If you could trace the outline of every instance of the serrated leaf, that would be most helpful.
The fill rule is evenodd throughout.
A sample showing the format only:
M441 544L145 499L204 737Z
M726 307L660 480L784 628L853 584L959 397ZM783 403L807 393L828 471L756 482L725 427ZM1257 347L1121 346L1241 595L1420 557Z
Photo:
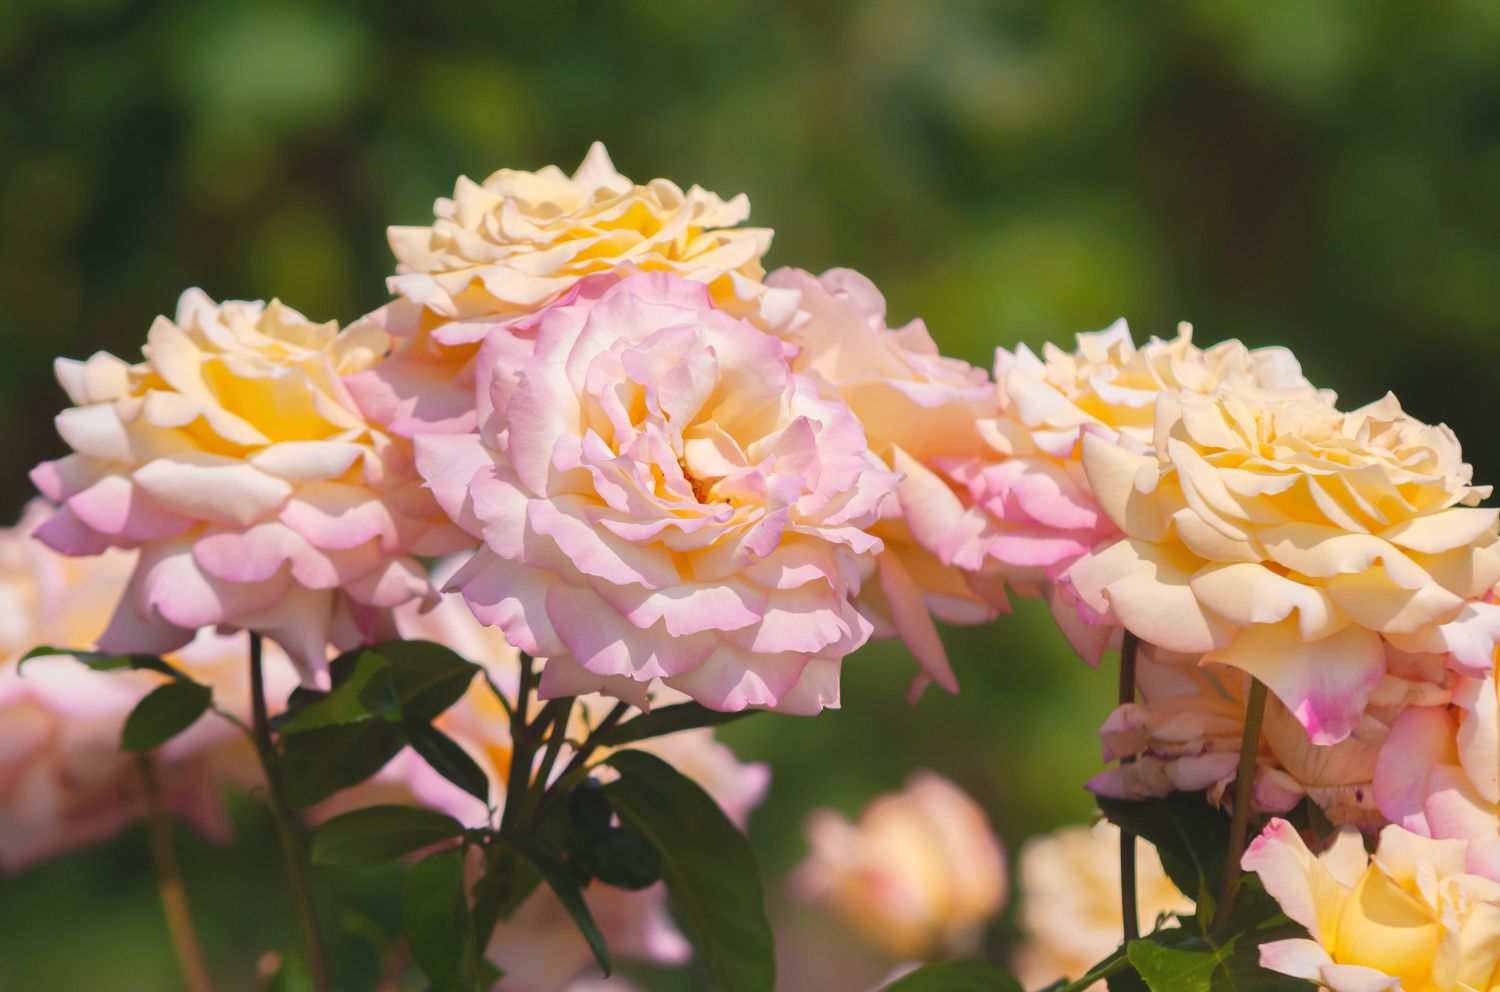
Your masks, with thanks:
M451 816L427 809L396 805L382 805L359 809L337 816L318 827L312 836L311 859L316 864L333 867L361 867L384 863L412 852L463 835L464 826Z
M700 786L654 755L628 750L612 754L606 761L621 777L606 787L606 795L620 819L646 837L662 856L663 876L676 919L710 975L712 987L721 992L771 992L775 984L776 965L772 933L764 908L761 880L748 841Z
M478 992L480 985L479 955L464 886L464 853L460 848L431 855L408 870L402 898L402 929L415 960L431 984L432 992Z
M1152 992L1313 992L1314 986L1310 983L1260 968L1258 942L1250 934L1239 934L1217 945L1189 931L1161 931L1151 938L1132 942L1127 950L1130 962Z
M207 711L212 701L212 692L208 687L191 682L172 681L159 686L140 700L125 721L121 736L121 749L134 752L147 751L164 743L191 726Z
M115 655L87 650L46 646L38 646L27 652L18 662L18 671L30 660L51 657L70 657L96 671L152 670L183 681L192 681L179 670L158 656L144 654Z
M537 834L523 831L505 839L517 852L535 868L569 914L588 944L605 976L612 973L612 960L607 944L584 899L580 885L561 855Z
M369 649L388 661L403 717L430 722L461 698L480 669L449 648L429 641L409 640L384 642Z
M884 988L883 992L1021 992L1022 986L1012 975L993 965L980 961L955 961L925 966L901 978Z
M687 730L724 725L760 711L746 709L735 712L715 711L695 702L686 702L658 708L617 725L600 736L599 742L602 747L615 748L631 743Z
M282 735L291 735L325 727L354 723L363 720L388 717L398 712L399 704L388 660L372 651L361 651L330 692L315 699L302 696L295 714L281 723L278 729Z
M282 776L288 802L298 808L314 804L343 789L364 781L375 774L405 746L406 738L400 725L383 720L367 720L351 724L323 727L285 737L282 758Z
M447 780L483 802L489 803L490 782L485 772L457 742L429 724L407 720L403 725L409 744L424 761Z

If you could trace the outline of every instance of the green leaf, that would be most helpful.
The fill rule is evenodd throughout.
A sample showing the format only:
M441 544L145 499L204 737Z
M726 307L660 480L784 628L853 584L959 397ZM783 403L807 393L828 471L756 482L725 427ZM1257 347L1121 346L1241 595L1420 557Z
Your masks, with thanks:
M402 929L415 960L431 984L432 992L479 992L479 955L464 887L464 850L460 848L434 854L413 866L408 872L402 898Z
M453 817L427 809L395 805L382 805L355 810L333 818L316 829L311 841L311 859L316 864L334 867L359 867L380 864L439 842L463 835L464 826Z
M351 724L322 727L288 736L283 741L282 772L287 801L296 807L304 807L320 801L340 790L364 781L376 773L404 747L406 739L401 726L384 720L366 720Z
M541 874L532 864L513 852L511 848L503 847L500 859L473 887L473 910L475 930L481 946L488 944L489 938L500 921L507 919L526 902L542 883Z
M212 701L212 691L207 687L196 683L174 681L163 684L141 699L126 719L121 736L122 750L138 752L150 750L164 743L188 728L206 712Z
M1188 929L1161 931L1150 938L1132 942L1127 950L1129 960L1152 992L1313 992L1314 986L1310 983L1266 970L1259 966L1259 946L1254 934L1238 934L1218 945Z
M446 779L485 803L489 802L490 782L485 772L457 742L429 724L408 720L403 725L409 743L423 760Z
M695 702L686 702L658 708L616 726L600 736L599 742L602 747L615 748L641 740L659 737L686 730L723 725L761 711L747 710L724 712L712 710Z
M397 713L399 704L388 660L371 651L358 652L352 667L340 673L344 676L331 691L315 701L302 702L296 713L277 728L282 735L290 735L325 727L347 724L374 718L381 718Z
M462 697L480 668L446 647L429 641L412 640L383 642L370 649L388 661L403 717L429 722Z
M662 866L660 854L641 833L625 823L615 824L613 813L601 785L591 778L578 786L568 797L569 824L565 844L568 861L582 881L597 879L611 886L632 891L643 890L661 879Z
M885 987L884 992L1021 992L1022 986L1012 975L983 961L957 961L925 966Z
M625 750L612 755L605 761L619 772L620 779L606 787L606 795L620 819L644 835L662 856L664 878L677 922L697 951L711 978L712 987L721 992L770 992L775 985L776 966L773 939L763 903L761 880L747 840L702 788L659 758L639 751Z
M578 881L565 861L548 843L535 833L523 831L507 838L507 842L539 872L571 917L588 944L606 977L612 972L612 961L607 944L585 901Z
M1098 797L1099 808L1111 822L1151 843L1156 847L1166 873L1182 893L1200 902L1200 912L1219 890L1228 840L1230 820L1226 814L1210 805L1202 792L1172 794L1158 799L1127 801Z
M19 661L18 670L29 660L40 658L61 656L70 657L96 671L145 670L156 671L182 681L191 681L182 672L159 657L146 654L115 655L78 649L47 646L39 646L28 651Z

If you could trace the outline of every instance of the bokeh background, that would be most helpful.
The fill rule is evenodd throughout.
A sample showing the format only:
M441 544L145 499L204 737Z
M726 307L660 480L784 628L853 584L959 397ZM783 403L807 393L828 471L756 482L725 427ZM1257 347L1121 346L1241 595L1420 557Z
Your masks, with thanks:
M922 315L947 351L986 365L995 346L1058 340L1126 316L1139 337L1192 320L1203 343L1231 337L1293 346L1313 378L1356 406L1393 389L1414 414L1455 427L1481 480L1500 477L1500 434L1494 430L1500 274L1500 6L1481 0L1182 0L1178 2L913 0L671 3L664 0L322 3L287 0L3 0L0 24L0 514L16 513L29 493L25 470L60 451L49 421L63 400L49 373L53 355L135 354L151 320L193 284L218 297L279 297L316 318L350 319L385 301L386 224L424 222L458 175L556 162L571 170L594 138L605 140L622 172L751 195L754 224L777 229L770 264L859 267L885 289L894 319ZM963 695L903 703L910 666L897 649L868 649L845 666L845 709L810 721L758 715L726 732L745 757L771 761L776 783L752 830L773 895L802 853L801 821L815 804L853 811L921 766L949 775L983 801L1013 854L1027 835L1086 818L1092 805L1080 786L1099 764L1093 731L1109 708L1113 680L1070 657L1039 611L1025 608L987 630L950 633ZM153 992L178 987L153 893L142 831L97 850L0 881L0 989ZM249 988L256 954L294 941L268 823L247 805L231 857L184 837L186 871L226 989ZM343 973L372 982L373 957L356 931L393 922L394 874L319 875L330 924L346 909L334 939ZM783 924L786 970L827 971L821 990L854 992L869 968L825 923L791 912ZM991 933L989 950L999 959L1015 936L1010 916ZM656 976L658 989L707 987L690 976ZM827 937L829 950L817 961L796 948Z

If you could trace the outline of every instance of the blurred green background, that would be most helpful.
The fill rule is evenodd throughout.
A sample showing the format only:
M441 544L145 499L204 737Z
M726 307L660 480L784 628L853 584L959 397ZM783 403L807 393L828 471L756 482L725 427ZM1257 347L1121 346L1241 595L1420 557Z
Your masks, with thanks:
M885 289L894 319L924 315L945 350L985 365L994 345L1059 340L1125 315L1140 337L1191 319L1202 343L1228 338L1292 345L1313 378L1357 406L1392 388L1414 414L1455 427L1482 481L1500 475L1500 435L1491 429L1500 276L1500 6L1483 0L1183 0L1179 2L914 0L672 3L642 0L337 4L281 1L3 0L0 24L0 504L20 510L27 467L61 449L48 423L62 401L48 370L53 355L135 354L151 320L192 284L217 297L280 297L315 318L352 318L385 301L387 223L423 223L458 175L578 162L592 139L604 139L623 173L751 194L754 224L777 229L770 265L859 267ZM1081 783L1098 767L1094 729L1109 708L1113 680L1071 658L1035 608L950 640L965 693L903 704L910 665L892 648L868 650L847 664L845 710L810 721L760 715L727 732L744 756L772 761L777 779L753 830L773 893L801 854L801 821L815 804L855 809L922 766L954 778L983 801L1014 854L1024 837L1089 815ZM101 849L0 881L0 986L9 992L87 989L151 992L177 987L139 830ZM293 940L267 822L247 805L232 857L185 838L187 869L211 950L229 990L246 988L257 953ZM389 923L394 877L366 874L320 876L328 915L354 905ZM372 963L356 938L336 938L349 988L371 980ZM1014 932L1008 920L992 934L991 951L1001 957ZM804 935L820 925L795 915L788 926Z

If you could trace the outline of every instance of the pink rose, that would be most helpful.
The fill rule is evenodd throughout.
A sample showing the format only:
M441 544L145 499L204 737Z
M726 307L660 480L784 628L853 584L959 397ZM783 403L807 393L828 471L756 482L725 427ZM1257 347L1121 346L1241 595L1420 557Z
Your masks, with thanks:
M882 544L869 531L897 478L873 461L858 421L842 402L821 395L817 383L791 371L784 343L715 307L706 287L667 273L633 275L593 298L586 295L542 313L533 355L500 354L488 394L493 411L476 435L419 437L417 466L446 511L484 545L451 581L483 622L501 627L512 644L547 660L542 688L548 696L601 688L629 695L657 678L711 707L731 711L754 705L807 714L837 703L839 661L869 638L872 628L851 603Z
M933 468L941 461L977 456L983 447L976 423L993 415L997 398L987 375L967 363L941 355L920 319L895 329L886 327L886 303L876 287L858 272L833 269L818 277L797 269L779 269L766 280L769 287L800 293L799 316L784 336L800 348L792 366L795 372L815 374L827 382L860 420L872 452L886 468L903 474L895 499L887 500L871 532L885 544L876 561L876 580L864 583L856 604L875 626L875 638L901 636L922 667L925 676L952 692L958 687L932 617L958 624L978 624L992 619L1007 604L999 583L945 561L942 554L964 522L962 495Z

